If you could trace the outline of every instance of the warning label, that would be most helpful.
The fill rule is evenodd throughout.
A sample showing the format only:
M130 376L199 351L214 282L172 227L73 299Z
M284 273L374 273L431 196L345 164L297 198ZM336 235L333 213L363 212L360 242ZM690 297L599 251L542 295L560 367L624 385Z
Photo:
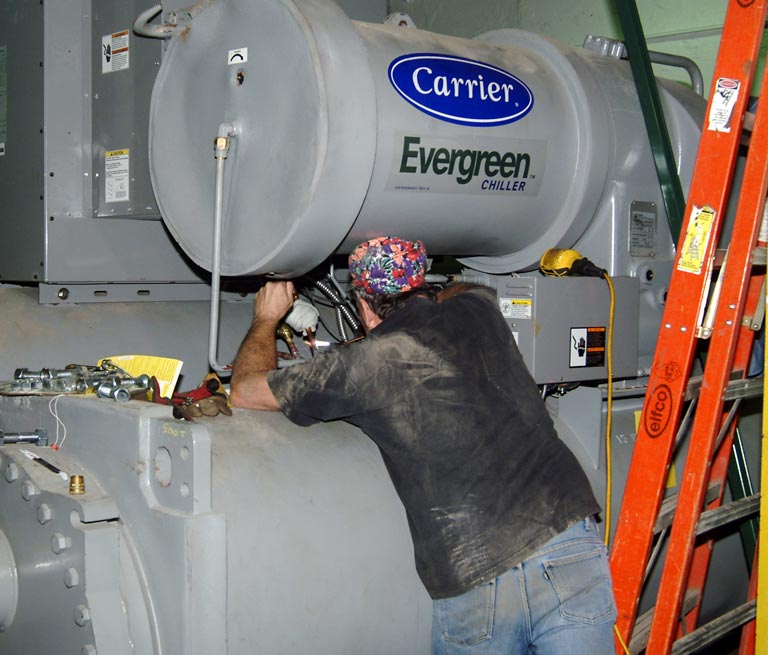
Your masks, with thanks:
M726 78L718 78L712 98L709 112L707 129L711 131L723 132L727 133L731 131L731 125L734 108L739 95L740 81L736 79Z
M124 202L130 200L130 165L129 161L130 157L128 149L105 151L105 200L107 203L120 202Z
M124 31L102 36L102 74L112 73L130 68L129 67L129 30Z
M530 319L532 316L532 299L528 298L499 298L499 305L501 312L505 318Z
M693 206L691 215L677 266L678 270L696 274L701 274L715 216L714 208L708 206L702 207Z
M606 329L603 325L598 327L585 327L571 328L570 333L571 340L570 349L570 361L569 366L573 368L592 367L601 367L605 365L606 343Z

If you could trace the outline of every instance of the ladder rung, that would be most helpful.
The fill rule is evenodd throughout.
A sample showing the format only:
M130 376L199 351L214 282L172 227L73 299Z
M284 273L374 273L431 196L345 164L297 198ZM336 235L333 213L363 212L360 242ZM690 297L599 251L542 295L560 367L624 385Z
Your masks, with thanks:
M663 500L653 532L655 536L663 530L671 525L677 504L678 496L675 492ZM720 488L720 484L715 484L708 487L705 498L705 504L708 504L719 496Z
M752 495L704 512L701 515L697 528L696 535L698 536L708 531L718 527L742 520L750 515L758 513L760 509L760 493Z
M753 259L752 263L759 266L767 264L766 247L762 246L756 246L753 251ZM727 251L724 249L717 249L715 255L715 267L721 267Z
M750 378L739 378L730 380L727 385L724 398L726 401L742 398L760 397L763 393L763 376ZM695 376L690 378L685 396L685 400L690 400L698 396L702 384L703 376ZM737 375L743 374L738 371Z
M741 626L755 618L756 614L756 601L750 601L720 616L676 641L671 650L672 655L684 655L697 652L706 645L714 643L732 630Z
M639 616L636 622L629 647L630 655L638 655L646 648L655 609L655 605ZM694 590L688 590L684 598L683 605L683 613L687 613L694 609L698 601L700 595L698 591Z

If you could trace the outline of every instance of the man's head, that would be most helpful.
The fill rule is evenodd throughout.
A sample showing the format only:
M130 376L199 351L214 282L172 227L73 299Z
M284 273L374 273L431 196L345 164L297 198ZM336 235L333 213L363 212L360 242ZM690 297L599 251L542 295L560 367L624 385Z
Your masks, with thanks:
M364 322L369 330L393 311L404 304L415 294L430 295L425 286L425 276L427 264L427 254L422 242L402 239L390 236L382 236L361 243L352 252L349 258L349 268L354 295L359 303Z

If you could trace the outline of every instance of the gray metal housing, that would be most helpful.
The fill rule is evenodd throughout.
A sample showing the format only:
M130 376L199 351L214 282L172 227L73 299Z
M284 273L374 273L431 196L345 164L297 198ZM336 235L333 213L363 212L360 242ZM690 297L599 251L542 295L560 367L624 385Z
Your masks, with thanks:
M279 414L241 411L192 424L171 419L169 408L133 401L121 405L93 397L68 397L59 400L56 410L68 433L60 451L29 447L65 472L85 476L85 495L71 495L68 483L8 445L0 449L0 642L0 651L10 653L97 652L101 655L219 654L366 655L416 654L429 652L431 601L417 577L405 514L374 444L355 429L339 423L302 430ZM52 438L57 431L45 397L0 398L0 430L47 427Z

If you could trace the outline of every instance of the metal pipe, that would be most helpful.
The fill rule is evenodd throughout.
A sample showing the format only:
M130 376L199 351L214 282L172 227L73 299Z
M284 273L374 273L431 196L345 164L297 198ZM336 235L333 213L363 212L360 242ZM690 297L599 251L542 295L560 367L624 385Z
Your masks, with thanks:
M144 37L166 39L171 37L178 30L178 26L163 23L154 25L149 24L150 21L162 12L162 5L158 4L143 12L134 20L133 29L136 34Z
M237 126L231 123L222 123L219 127L219 131L214 143L214 151L216 160L215 195L212 266L208 359L211 369L218 373L229 373L229 368L220 364L217 360L220 304L221 236L222 230L224 170L224 164L229 150L231 137L237 136L238 131Z
M704 91L703 77L699 66L690 58L679 55L655 51L649 51L648 53L652 63L682 68L687 72L690 78L692 89L699 95L703 97Z

